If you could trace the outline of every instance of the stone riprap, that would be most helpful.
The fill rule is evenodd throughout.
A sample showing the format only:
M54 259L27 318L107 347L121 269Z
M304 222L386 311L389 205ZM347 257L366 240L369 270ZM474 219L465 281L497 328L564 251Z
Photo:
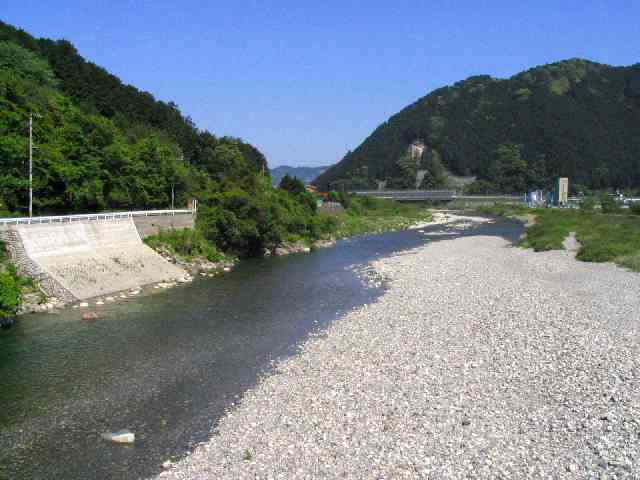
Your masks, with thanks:
M5 243L13 264L21 275L28 276L34 279L41 290L47 294L50 298L54 298L63 304L69 302L73 302L75 298L72 293L56 280L45 272L37 263L28 256L20 236L15 227L2 226L0 229L0 239ZM38 302L31 304L24 304L25 297L20 308L21 312L25 312L24 307L39 307Z
M168 262L143 243L131 218L126 219L50 224L19 225L11 227L19 238L27 270L37 270L37 278L44 277L51 283L60 286L75 299L86 299L165 280L175 280L186 275L184 270ZM64 297L59 292L50 292L43 286L47 294L52 294L68 300L68 295Z
M468 237L436 243L374 263L375 269L390 280L389 290L376 302L352 312L303 345L298 355L283 361L222 418L212 438L159 477L163 479L353 479L568 478L640 478L640 276L606 264L580 263L565 252L534 253L516 248L496 237Z

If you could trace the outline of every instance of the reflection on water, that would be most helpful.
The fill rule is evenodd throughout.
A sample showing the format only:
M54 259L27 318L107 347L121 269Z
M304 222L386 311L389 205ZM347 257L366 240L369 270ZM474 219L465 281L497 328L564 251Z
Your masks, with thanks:
M77 310L23 317L11 330L0 332L0 478L129 479L157 474L163 461L187 452L195 443L206 440L219 417L280 357L294 353L296 345L312 332L355 307L373 300L384 291L381 280L366 266L372 259L443 238L410 231L340 241L334 248L288 257L247 261L227 275L116 304L101 306L99 321L83 323ZM136 432L136 444L128 447L106 443L99 434L126 428ZM522 227L512 223L482 227L474 232L515 237Z

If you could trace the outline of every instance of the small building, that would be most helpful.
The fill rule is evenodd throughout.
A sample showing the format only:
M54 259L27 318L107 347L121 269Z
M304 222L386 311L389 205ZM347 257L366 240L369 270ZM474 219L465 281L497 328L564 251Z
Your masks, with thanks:
M533 190L526 193L524 200L526 205L532 208L537 208L545 206L547 202L547 199L544 190Z
M558 177L554 183L552 204L556 206L566 206L568 203L568 177Z

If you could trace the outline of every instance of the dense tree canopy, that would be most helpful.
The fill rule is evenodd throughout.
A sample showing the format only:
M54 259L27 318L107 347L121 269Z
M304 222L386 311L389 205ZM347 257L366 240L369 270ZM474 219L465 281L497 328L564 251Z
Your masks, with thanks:
M298 194L302 193L306 191L304 183L296 177L292 177L287 174L280 180L279 188L294 194Z
M307 193L274 188L271 184L265 157L253 146L237 138L221 137L196 129L190 119L182 115L175 104L156 101L151 95L124 84L116 77L82 58L69 42L34 38L25 32L0 22L0 209L15 215L26 214L28 202L28 118L33 113L34 161L34 210L36 214L64 213L113 209L145 209L170 207L174 191L176 206L183 206L191 197L200 199L199 224L207 239L221 249L244 254L257 254L286 240L316 238L326 226L315 213L316 202Z
M386 180L388 185L402 187L417 170L428 170L434 155L451 173L462 176L477 176L484 188L508 192L548 185L554 176L569 176L572 183L592 188L640 188L640 64L628 67L613 67L575 59L531 69L505 80L480 75L434 91L401 111L379 127L356 149L314 181L322 190L344 185L349 188L375 187L378 181ZM424 142L426 149L422 159L412 165L403 158L414 141Z

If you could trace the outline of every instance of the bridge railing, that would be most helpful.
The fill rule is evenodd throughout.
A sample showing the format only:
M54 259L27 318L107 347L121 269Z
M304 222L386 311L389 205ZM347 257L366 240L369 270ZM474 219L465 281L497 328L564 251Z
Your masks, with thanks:
M456 196L456 192L451 190L431 190L427 191L423 190L370 190L368 191L354 191L355 195L366 196L370 196L379 198L402 199L432 199L436 200L443 199L452 199Z
M362 190L350 192L357 195L368 196L385 199L391 199L399 201L411 201L430 200L439 201L462 200L492 200L499 201L504 200L515 201L520 200L524 197L516 194L512 195L469 195L459 194L453 190Z
M55 216L25 217L5 218L0 218L0 226L5 225L36 224L69 223L79 221L94 221L120 219L143 216L157 216L194 214L196 211L189 209L175 209L171 210L154 210L140 211L118 212L95 213Z

